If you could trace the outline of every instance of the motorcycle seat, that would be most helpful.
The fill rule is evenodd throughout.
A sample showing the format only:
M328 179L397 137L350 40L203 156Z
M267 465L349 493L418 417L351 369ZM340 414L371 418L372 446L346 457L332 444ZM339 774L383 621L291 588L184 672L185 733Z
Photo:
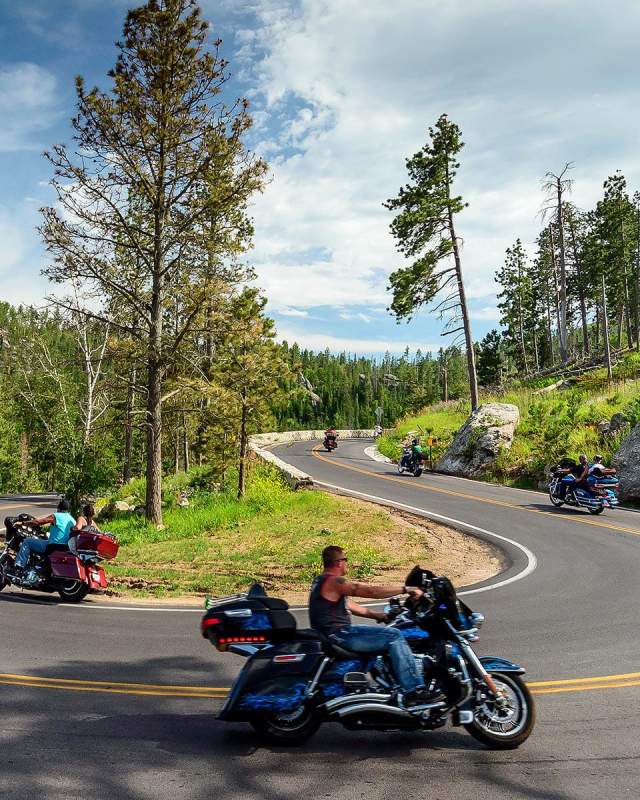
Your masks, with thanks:
M314 629L298 629L295 634L296 638L307 641L317 641L321 643L326 653L335 656L340 659L346 659L351 660L360 658L361 654L346 649L334 642L324 634Z
M54 552L64 551L68 551L69 549L68 545L59 543L48 544L45 550L45 555L49 555Z

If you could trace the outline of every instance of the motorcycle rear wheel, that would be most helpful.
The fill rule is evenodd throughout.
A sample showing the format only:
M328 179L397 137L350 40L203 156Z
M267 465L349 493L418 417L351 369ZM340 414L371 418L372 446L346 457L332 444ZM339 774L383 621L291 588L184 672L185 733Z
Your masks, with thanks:
M59 595L64 602L75 603L80 602L89 593L89 586L83 581L67 581L63 587L58 590Z
M5 570L8 568L13 566L13 560L9 554L5 551L0 559L0 591L2 591L5 587L9 585L9 581L5 577Z
M254 729L265 742L281 746L300 746L316 733L321 723L320 717L315 708L303 707L286 714L273 712L263 714L252 719L250 723Z
M417 467L413 472L414 477L419 477L421 476L423 472L423 468L420 466L421 467Z
M605 508L603 504L600 505L596 507L590 506L587 507L588 512L593 515L598 515L602 513L603 513L604 509Z
M491 675L499 690L503 689L509 700L509 708L500 708L492 701L486 700L476 707L474 721L464 726L474 738L492 749L505 750L518 748L530 735L535 723L535 708L533 699L525 683L519 676L505 673Z

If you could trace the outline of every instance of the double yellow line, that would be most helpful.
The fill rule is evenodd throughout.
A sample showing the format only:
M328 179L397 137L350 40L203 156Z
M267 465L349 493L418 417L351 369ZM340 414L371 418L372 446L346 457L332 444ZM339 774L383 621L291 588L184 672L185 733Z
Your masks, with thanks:
M204 687L116 682L112 681L95 681L34 676L7 673L0 675L0 684L33 688L56 689L60 690L127 695L173 697L193 699L224 699L230 691L229 687ZM535 681L527 684L532 694L539 695L635 687L640 686L640 672L633 673L549 681Z
M631 528L589 518L578 514L570 517L551 511L546 511L497 499L483 497L421 483L410 483L406 478L394 477L358 467L342 463L338 460L330 459L317 452L321 445L315 445L312 449L312 454L316 459L330 464L341 469L347 470L390 482L398 483L418 490L448 495L471 500L485 504L508 508L523 512L527 512L549 516L557 520L564 520L629 533L640 536L640 529Z
M150 684L83 680L32 676L8 673L4 674L0 673L0 684L72 691L149 696L181 697L188 698L225 698L229 690L229 687L204 687Z
M640 686L640 672L632 673L560 680L552 681L538 681L527 683L532 694L540 695L570 692L576 692L633 687Z

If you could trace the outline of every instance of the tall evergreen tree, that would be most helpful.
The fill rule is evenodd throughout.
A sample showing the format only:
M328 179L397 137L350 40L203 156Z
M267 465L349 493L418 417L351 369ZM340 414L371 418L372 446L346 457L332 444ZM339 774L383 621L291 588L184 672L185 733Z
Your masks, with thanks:
M399 253L415 260L410 266L401 268L391 274L390 283L393 294L391 310L398 320L411 318L416 309L445 295L436 307L440 314L451 314L451 321L445 331L449 333L464 332L471 405L474 411L478 404L478 394L474 348L463 277L459 241L455 227L455 217L466 207L461 196L453 194L453 184L459 164L457 157L463 146L460 129L443 114L429 131L430 141L419 151L406 161L410 183L401 188L397 197L389 199L384 206L398 213L390 225ZM459 322L459 328L451 327Z
M84 283L107 305L117 301L126 312L127 321L119 321L120 329L144 341L146 382L147 480L146 514L151 521L161 523L162 407L165 380L174 354L196 325L203 328L212 287L223 276L229 260L249 245L252 231L244 213L249 196L262 186L266 165L246 152L242 138L251 123L244 101L228 109L219 96L227 77L226 63L207 44L208 27L193 0L150 0L127 14L110 92L86 88L82 79L77 78L78 115L73 119L76 147L57 146L47 156L55 171L54 183L60 208L44 208L43 235L55 263L46 271L54 281L65 282L72 278ZM212 262L212 227L221 233ZM119 255L124 248L131 256L124 265ZM167 323L175 315L178 325ZM87 308L87 316L98 313Z

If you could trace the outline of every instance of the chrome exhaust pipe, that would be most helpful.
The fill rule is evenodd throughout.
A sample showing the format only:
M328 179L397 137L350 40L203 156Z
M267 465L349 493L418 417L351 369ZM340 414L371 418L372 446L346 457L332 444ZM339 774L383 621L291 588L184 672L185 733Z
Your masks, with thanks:
M360 703L385 704L390 700L392 695L389 693L372 693L349 694L329 700L321 706L329 713L344 705L348 705L356 701Z
M411 719L412 715L405 710L394 706L389 706L383 703L367 702L361 702L342 708L337 709L333 714L340 719L356 714L367 712L373 712L395 717L401 717L405 719Z

